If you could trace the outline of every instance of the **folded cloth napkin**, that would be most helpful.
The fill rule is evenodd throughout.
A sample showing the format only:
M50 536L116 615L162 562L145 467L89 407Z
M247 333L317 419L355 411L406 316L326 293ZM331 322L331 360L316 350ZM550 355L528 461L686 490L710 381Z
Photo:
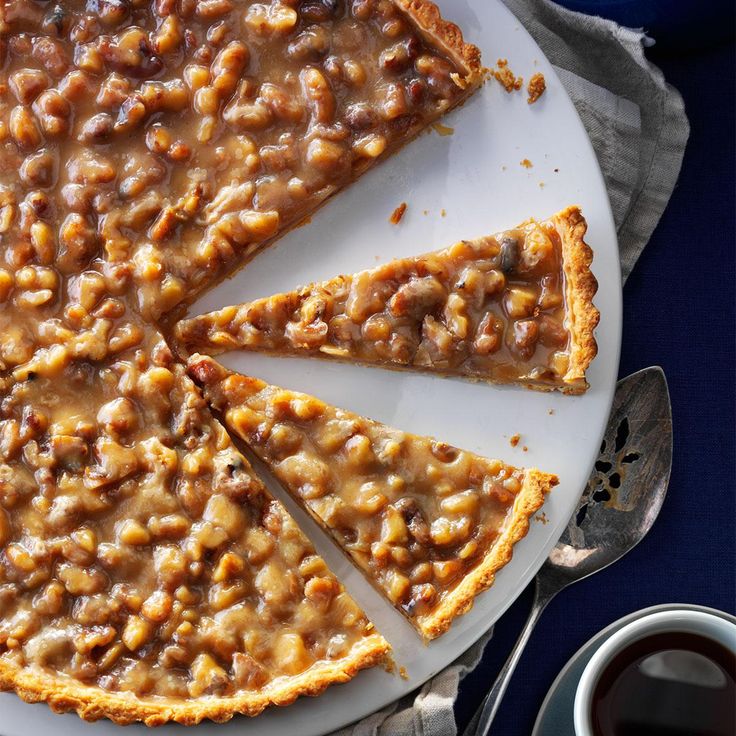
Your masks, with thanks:
M682 99L678 92L666 83L660 70L645 59L644 49L653 43L642 30L624 28L611 21L566 10L548 0L503 0L523 24L551 62L576 107L593 144L607 187L618 235L622 272L626 279L656 226L671 195L679 174L689 130ZM415 692L353 725L337 732L332 736L453 736L457 733L453 709L461 678L478 664L486 644L492 636L491 630L452 664Z
M689 132L689 127L682 98L674 88L666 83L660 70L645 58L644 49L654 43L641 29L624 28L611 21L566 10L548 0L503 0L526 28L551 62L572 100L592 141L607 187L618 235L622 272L625 281L652 234L669 200L678 177Z

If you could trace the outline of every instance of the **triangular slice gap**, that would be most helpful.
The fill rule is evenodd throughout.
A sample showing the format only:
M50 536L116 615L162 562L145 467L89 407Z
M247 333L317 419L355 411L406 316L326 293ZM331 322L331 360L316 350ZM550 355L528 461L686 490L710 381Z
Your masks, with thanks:
M520 469L449 446L431 438L413 435L330 405L310 396L271 385L258 379L230 372L209 356L191 356L188 370L229 430L243 440L365 573L367 577L428 640L445 633L455 617L469 610L476 595L490 586L497 571L511 559L513 546L528 532L530 517L542 506L545 495L558 482L555 476L533 469Z
M591 302L598 285L590 270L592 252L583 239L587 227L579 208L570 206L543 222L530 220L511 230L457 244L425 255L394 260L367 271L344 275L292 291L229 307L178 323L175 333L187 351L213 354L234 349L263 351L279 355L313 356L394 368L425 371L501 383L517 383L540 389L582 394L588 387L584 373L598 351L593 333L600 315Z

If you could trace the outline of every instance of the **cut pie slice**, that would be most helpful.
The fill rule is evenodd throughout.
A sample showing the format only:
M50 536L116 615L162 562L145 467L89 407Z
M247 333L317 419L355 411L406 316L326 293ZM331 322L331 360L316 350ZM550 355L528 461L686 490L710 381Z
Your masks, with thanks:
M582 393L587 387L585 372L597 351L593 331L600 317L591 300L598 286L589 268L593 254L583 240L586 224L578 208L570 207L543 222L529 221L508 231L470 241L462 241L446 249L420 256L394 260L375 268L207 314L180 322L175 331L187 350L213 353L240 348L284 355L316 356L396 368L421 370L496 382L514 382L541 389L558 389L567 393Z
M496 572L511 559L513 546L528 532L530 517L542 506L545 495L558 481L555 476L532 469L518 469L424 437L412 435L327 404L315 398L267 384L261 380L229 372L210 357L194 355L187 368L230 431L244 440L283 484L366 573L369 580L400 610L425 638L432 639L447 631L454 618L471 608L475 596L492 584Z
M200 393L162 342L101 363L71 362L47 374L48 360L19 380L4 384L0 421L0 689L13 690L28 702L45 701L56 711L74 710L88 721L106 717L122 724L138 720L154 726L172 720L191 725L206 718L224 722L237 713L256 715L270 704L286 705L302 694L314 695L381 661L389 647L342 587L279 502L273 499L208 409Z

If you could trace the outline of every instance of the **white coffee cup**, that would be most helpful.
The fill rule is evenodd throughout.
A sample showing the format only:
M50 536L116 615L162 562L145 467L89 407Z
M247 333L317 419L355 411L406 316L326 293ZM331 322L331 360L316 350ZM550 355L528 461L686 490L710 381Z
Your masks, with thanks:
M635 642L651 635L669 632L683 632L699 634L719 643L736 654L736 624L720 616L702 611L682 609L665 611L652 613L634 621L620 629L604 642L589 661L582 675L577 688L574 706L574 723L576 736L594 736L592 718L592 698L600 676L614 657L625 648Z

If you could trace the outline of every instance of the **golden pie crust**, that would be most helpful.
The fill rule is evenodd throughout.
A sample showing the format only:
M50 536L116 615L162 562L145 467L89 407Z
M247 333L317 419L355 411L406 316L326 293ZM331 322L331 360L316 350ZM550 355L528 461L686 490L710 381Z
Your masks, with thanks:
M53 711L59 713L73 711L86 721L95 721L106 718L120 725L126 725L139 721L150 727L162 725L170 721L186 725L195 725L206 719L219 723L230 721L236 714L255 716L271 705L286 706L301 696L317 696L331 685L350 681L360 670L379 664L385 660L388 649L386 641L379 634L368 637L352 649L349 656L339 661L321 663L300 674L274 682L258 691L225 698L211 697L178 702L107 692L95 687L41 673L18 671L0 662L0 688L13 691L27 703L46 702Z
M563 250L563 259L566 282L566 296L569 307L568 318L572 337L570 353L571 357L569 369L564 379L566 384L570 385L573 393L578 393L587 388L585 373L597 353L597 345L594 335L594 331L600 320L600 313L593 305L592 300L597 290L598 284L590 269L593 258L592 250L584 241L587 225L579 208L569 207L555 216L554 221L560 234Z
M363 571L368 579L428 640L445 633L455 618L471 609L475 596L492 585L496 572L511 560L513 546L528 533L530 517L542 506L546 495L558 482L557 477L534 469L520 469L393 428L327 404L311 396L273 386L254 378L230 372L209 357L193 355L187 368L227 427L265 463L281 483Z
M300 288L178 322L175 333L185 351L215 354L232 348L348 361L387 368L421 371L500 383L518 383L532 388L578 394L588 389L585 373L597 351L594 333L600 315L592 302L598 285L590 269L592 252L584 240L586 224L579 207L570 206L542 222L530 220L512 229L421 256L397 259L369 270Z
M465 75L462 81L463 86L470 88L481 83L483 75L480 50L472 44L465 42L460 28L455 24L444 19L435 3L428 0L394 0L395 4L405 12L425 39L444 50L458 63L464 65Z

